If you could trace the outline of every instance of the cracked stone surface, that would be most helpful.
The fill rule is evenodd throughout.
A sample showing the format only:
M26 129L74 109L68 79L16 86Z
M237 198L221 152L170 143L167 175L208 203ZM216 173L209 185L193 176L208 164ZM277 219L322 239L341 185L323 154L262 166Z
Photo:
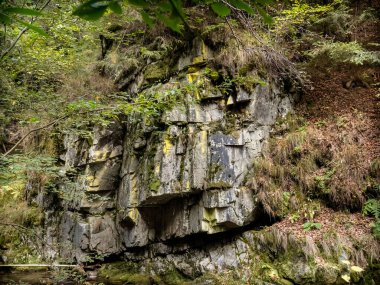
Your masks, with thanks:
M224 232L250 224L260 219L253 191L244 186L244 179L262 150L277 119L284 116L291 110L295 95L284 92L277 82L269 80L265 86L258 84L248 91L240 87L232 94L222 94L202 72L203 64L212 54L211 50L195 45L194 49L181 57L178 62L178 70L184 75L181 84L191 83L198 86L198 94L189 93L174 107L164 111L155 128L145 124L143 120L127 124L112 123L107 126L94 126L91 141L74 134L66 134L64 140L64 151L60 157L62 161L59 210L49 215L51 221L47 223L48 242L63 241L71 245L58 250L61 256L83 260L91 253L106 255L123 253L132 258L133 254L128 252L135 248L148 247L157 256L164 255L186 274L193 275L195 267L200 272L238 266L242 261L247 259L247 246L241 242L225 245L217 245L199 251L186 262L171 255L171 241L201 235L208 235ZM139 86L144 80L139 74L129 86ZM178 78L172 78L161 87L170 86ZM188 266L191 260L196 266ZM196 67L196 73L189 70Z

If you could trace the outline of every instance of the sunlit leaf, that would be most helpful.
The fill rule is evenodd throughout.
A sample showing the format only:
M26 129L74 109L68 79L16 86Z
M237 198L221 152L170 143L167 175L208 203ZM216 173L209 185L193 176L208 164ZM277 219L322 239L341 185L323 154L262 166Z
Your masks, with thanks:
M156 16L168 27L174 31L180 34L182 33L181 31L183 27L182 25L182 21L180 17L175 15L171 15L170 17L165 16L165 15L160 14Z
M263 5L263 6L268 5L274 2L274 0L255 0L258 4Z
M307 222L303 224L303 228L306 229L310 228L311 223L309 222Z
M358 272L359 273L364 271L364 269L358 266L351 266L350 270L354 272Z
M177 13L182 17L184 17L183 6L183 5L181 0L174 0L170 1L170 2L173 7L171 8L173 8L173 12Z
M157 4L157 5L162 11L167 12L172 12L173 10L173 8L171 4L170 3L170 2L165 1L163 2Z
M351 279L349 275L347 274L345 274L341 276L342 279L348 283L349 283Z

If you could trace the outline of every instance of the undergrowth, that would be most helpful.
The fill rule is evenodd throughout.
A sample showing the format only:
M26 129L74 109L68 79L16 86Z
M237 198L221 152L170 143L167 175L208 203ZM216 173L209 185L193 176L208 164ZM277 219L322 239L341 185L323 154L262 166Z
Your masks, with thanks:
M40 262L43 257L43 241L41 228L44 216L41 208L38 207L36 200L38 192L42 188L47 186L52 178L56 176L58 168L54 166L55 160L49 157L43 156L34 157L36 156L15 155L8 157L1 157L0 164L0 247L6 250L2 255L6 257L8 263L31 263ZM33 178L38 187L33 189L27 187L28 176Z
M362 47L359 43L355 41L349 42L340 42L325 41L321 42L317 42L312 50L307 53L312 59L311 63L315 65L317 61L319 65L329 65L331 68L332 64L336 65L341 64L362 65L366 64L369 65L380 64L380 53L373 51L369 51Z
M333 232L324 235L322 240L316 241L311 235L301 238L290 231L286 232L281 226L272 226L265 229L246 234L241 237L242 242L250 245L250 262L241 268L228 270L222 275L215 275L215 284L268 284L305 284L317 282L319 284L343 284L351 280L356 282L363 279L363 267L368 265L367 260L374 261L378 259L380 255L379 246L369 237L351 236L347 237ZM326 273L319 274L319 270Z
M363 207L362 211L364 215L372 216L376 219L372 225L372 229L373 233L376 238L380 239L380 200L376 199L370 199L368 200L367 200Z
M361 132L365 129L366 121L359 113L351 116L340 117L335 120L319 122L312 124L305 124L302 119L291 116L284 121L277 124L281 133L281 128L290 128L288 133L279 135L270 141L266 153L255 164L253 172L254 179L248 184L255 189L257 198L267 213L274 217L282 217L294 211L300 211L303 205L309 204L310 199L318 199L328 206L335 209L356 211L361 209L366 199L366 193L375 187L378 182L373 175Z

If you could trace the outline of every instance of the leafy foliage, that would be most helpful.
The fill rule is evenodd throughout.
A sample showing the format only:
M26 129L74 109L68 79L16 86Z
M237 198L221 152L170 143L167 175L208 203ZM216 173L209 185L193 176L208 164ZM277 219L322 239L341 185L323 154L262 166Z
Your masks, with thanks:
M83 21L73 21L72 11L75 3L59 0L56 5L48 6L45 13L39 17L36 22L48 28L49 37L42 37L35 33L26 33L20 39L16 48L1 61L0 78L1 91L0 102L0 129L15 123L22 127L22 131L34 128L40 124L63 115L67 111L65 105L77 96L83 98L94 99L105 92L106 81L94 77L92 63L96 60L97 46L99 44L98 33L107 35L106 30L108 21L107 17L95 23ZM2 39L2 47L4 51L9 48L20 31L19 27L11 25L6 28L7 34ZM0 133L0 140L8 147L7 140L14 140L21 135L16 133L14 138L4 128ZM81 89L76 85L92 81L100 84L85 87L86 93L81 93ZM66 89L68 85L75 85L75 91ZM118 23L119 19L114 17L114 23ZM98 89L101 83L103 89Z
M41 155L14 155L9 157L1 157L0 164L0 188L1 192L0 195L4 195L8 192L16 198L21 196L24 189L19 189L16 185L18 184L11 181L26 181L27 177L33 174L34 177L38 177L39 181L45 181L42 183L49 183L50 180L58 176L59 167L56 166L56 159L52 157Z
M351 42L327 42L325 41L316 43L315 48L307 53L314 60L320 62L318 63L325 62L330 64L333 63L338 64L342 63L346 63L355 65L374 64L380 64L380 53L378 52L365 50L359 43L355 41Z
M122 9L118 1L105 1L91 0L87 2L86 2L81 5L75 10L73 14L79 16L84 19L87 20L97 20L101 18L104 14L108 8L112 11L118 14L122 14Z
M307 222L303 224L303 228L305 231L309 231L315 229L321 229L322 225L319 223L311 222Z
M37 154L33 154L25 155L18 154L6 157L2 156L0 158L0 195L6 196L8 194L17 198L21 197L24 191L18 182L25 182L31 172L33 174L46 182L57 177L60 168L56 165L56 158L47 155Z
M347 6L345 1L334 1L332 6L329 7L329 9L316 19L311 28L312 31L321 33L324 37L328 36L333 38L337 40L345 40L349 36L350 30L353 26L353 18L351 13L351 9Z
M364 215L373 216L375 219L375 221L372 225L372 231L375 237L380 238L380 200L374 199L371 199L367 200L363 207L362 211Z
M0 164L0 245L4 247L13 249L6 253L9 262L20 263L40 262L41 256L43 239L39 234L38 229L41 225L43 220L42 210L33 202L36 193L31 193L37 189L31 189L27 186L27 176L33 175L41 187L46 186L57 174L59 168L55 166L56 160L51 157L40 155L14 155L7 157L0 157Z
M38 10L39 8L31 2L26 2L27 6L25 7L19 6L15 6L13 1L6 0L2 0L0 3L0 24L7 25L18 24L19 26L26 27L42 35L47 35L45 31L36 25L32 24L35 18L43 14Z
M140 13L145 23L151 26L155 20L159 20L172 30L179 33L183 30L183 24L188 28L187 17L184 8L184 4L182 0L164 0L151 2L147 0L130 0L126 2L130 6L135 7ZM211 0L192 0L193 4L200 5L207 5L220 17L224 18L231 14L231 9L236 9L241 10L249 14L253 14L256 9L266 22L270 23L272 19L263 8L274 1L270 0L256 0L252 1L234 0L225 1ZM97 20L103 16L108 9L121 15L122 11L121 1L115 0L99 1L101 0L90 0L79 6L74 12L75 15L87 20Z
M286 38L291 39L301 32L301 33L307 29L313 24L320 20L324 14L334 10L335 7L343 1L339 0L335 0L331 3L326 5L315 5L307 3L304 1L295 0L297 1L292 1L292 5L287 9L282 10L279 16L275 17L275 21L274 28L279 35Z
M368 215L370 215L378 219L380 218L380 201L376 199L370 199L364 204L363 209L363 214Z

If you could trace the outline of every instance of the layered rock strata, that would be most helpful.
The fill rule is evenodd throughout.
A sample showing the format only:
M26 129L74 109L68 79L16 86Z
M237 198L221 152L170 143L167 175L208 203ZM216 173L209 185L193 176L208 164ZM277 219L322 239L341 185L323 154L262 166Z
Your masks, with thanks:
M181 246L188 250L197 238L238 229L262 220L253 190L245 186L246 177L270 135L271 130L277 119L285 116L291 109L297 93L291 88L284 88L281 79L262 78L246 88L237 85L228 92L221 90L207 75L209 71L207 65L212 56L212 51L200 41L190 51L179 59L176 68L177 72L159 87L165 90L188 85L195 86L191 91L183 92L181 99L175 106L163 111L162 115L153 125L145 120L128 120L123 124L115 122L105 127L95 126L92 132L92 141L73 134L65 134L64 151L60 157L64 164L61 173L62 179L59 185L59 199L54 201L61 206L47 212L47 228L49 249L58 246L58 251L50 250L51 256L58 255L70 260L85 261L95 257L117 255L148 257L172 254L171 244L176 241L174 252L180 251ZM196 263L205 270L220 269L245 259L238 243L215 251L205 249L204 258L194 256ZM128 83L133 89L146 88L143 71ZM178 240L187 241L178 246ZM227 252L219 255L219 250Z

